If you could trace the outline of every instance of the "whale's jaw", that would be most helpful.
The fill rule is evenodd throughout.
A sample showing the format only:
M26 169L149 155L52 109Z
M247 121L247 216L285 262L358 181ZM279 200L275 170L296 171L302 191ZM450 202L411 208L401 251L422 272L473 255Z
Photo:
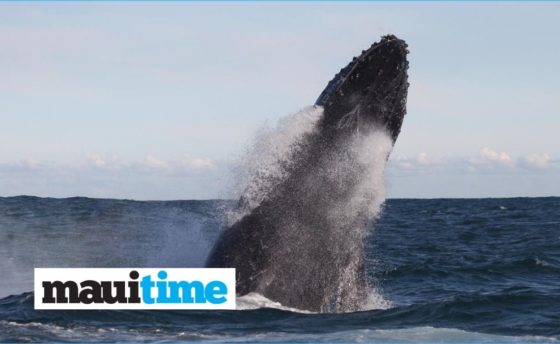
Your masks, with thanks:
M316 105L324 107L324 117L321 125L335 130L366 131L372 128L385 129L390 135L394 143L399 133L406 111L406 102L408 86L408 77L407 44L402 40L392 35L382 37L381 42L375 43L358 57L356 57L332 79L317 100Z

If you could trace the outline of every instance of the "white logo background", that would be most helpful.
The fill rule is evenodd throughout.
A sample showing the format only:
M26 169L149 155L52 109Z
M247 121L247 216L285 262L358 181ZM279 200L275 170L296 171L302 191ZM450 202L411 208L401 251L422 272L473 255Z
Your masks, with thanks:
M232 310L236 309L235 269L231 268L34 268L34 301L35 309L158 309L193 309L206 310L211 309ZM78 285L85 280L104 281L126 281L126 295L129 296L128 282L133 281L128 274L133 270L138 271L140 277L136 280L139 284L144 276L150 275L153 283L159 281L157 274L162 270L168 272L165 281L200 281L206 286L209 282L216 281L223 282L227 287L226 301L220 304L204 303L162 303L146 304L143 299L141 303L117 303L113 304L103 303L93 303L89 304L77 303L42 303L44 293L42 282L47 281L51 282L58 281L75 281ZM151 289L151 297L157 297L157 287ZM142 299L142 289L139 287L139 295ZM113 286L113 295L117 293Z

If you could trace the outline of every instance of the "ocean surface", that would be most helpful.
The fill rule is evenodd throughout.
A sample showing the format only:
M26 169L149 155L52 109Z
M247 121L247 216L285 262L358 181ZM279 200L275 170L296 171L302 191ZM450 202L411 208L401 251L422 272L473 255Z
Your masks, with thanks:
M335 314L309 314L286 308L258 295L249 295L238 300L238 311L34 311L33 306L33 267L198 267L203 265L207 254L221 230L225 213L235 202L218 200L149 202L79 198L57 199L29 197L0 198L0 341L15 342L51 341L78 342L150 341L323 342L377 341L382 342L438 341L457 342L560 342L560 198L387 200L379 219L373 223L367 240L368 276L372 289L367 311Z

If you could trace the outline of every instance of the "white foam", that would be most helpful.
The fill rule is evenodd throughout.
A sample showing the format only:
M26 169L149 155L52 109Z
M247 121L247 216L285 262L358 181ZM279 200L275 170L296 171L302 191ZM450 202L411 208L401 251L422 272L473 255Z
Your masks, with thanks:
M277 302L273 301L258 293L253 292L236 298L237 303L236 310L252 310L264 308L278 309L281 310L299 313L303 313L312 314L313 312L298 309L284 306Z
M236 310L241 311L248 310L252 310L264 308L276 309L298 313L311 314L316 314L318 313L285 306L278 302L269 299L258 293L253 292L236 298L236 304L237 302ZM393 307L393 304L382 296L377 289L371 288L368 294L368 297L364 305L363 310L384 310Z
M389 300L385 299L380 290L376 288L370 288L369 293L368 291L368 296L363 307L363 310L383 310L388 309L394 307L393 303Z

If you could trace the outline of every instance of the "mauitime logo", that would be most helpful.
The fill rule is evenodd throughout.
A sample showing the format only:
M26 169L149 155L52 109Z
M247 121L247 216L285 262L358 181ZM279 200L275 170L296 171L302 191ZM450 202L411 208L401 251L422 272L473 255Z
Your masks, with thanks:
M171 269L137 268L36 268L34 280L35 309L235 309L235 269L225 268L175 268Z

